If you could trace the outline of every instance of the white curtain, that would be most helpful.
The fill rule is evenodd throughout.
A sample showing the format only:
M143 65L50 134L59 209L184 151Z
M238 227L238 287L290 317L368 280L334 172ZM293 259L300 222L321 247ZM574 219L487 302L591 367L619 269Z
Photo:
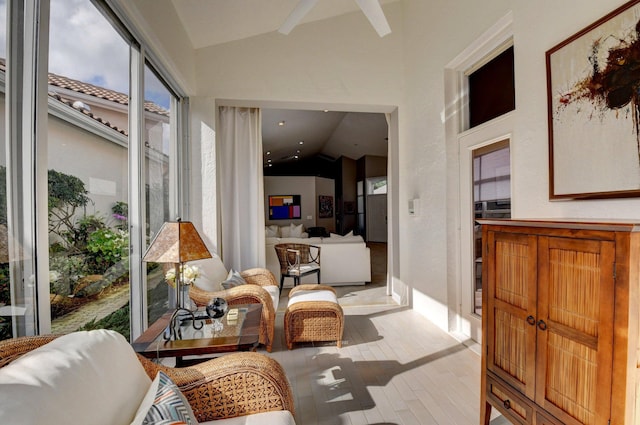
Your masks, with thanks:
M221 256L227 268L239 271L255 267L265 267L265 222L264 215L265 205L263 185L263 164L261 126L261 111L257 108L219 107L218 144L220 199Z

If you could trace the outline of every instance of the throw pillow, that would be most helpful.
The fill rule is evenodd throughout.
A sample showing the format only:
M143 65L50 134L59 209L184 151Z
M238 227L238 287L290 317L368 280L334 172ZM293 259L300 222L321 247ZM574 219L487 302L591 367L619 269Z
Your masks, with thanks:
M266 237L278 237L278 235L279 227L276 225L268 225L270 226L266 226Z
M280 229L280 237L284 238L288 238L292 236L290 236L291 230L291 225L286 225L288 226L282 226L278 229Z
M354 230L350 231L345 235L343 236L346 237L351 237L355 235L353 235L353 231Z
M343 236L338 234L332 233L330 233L330 237L333 238L342 238Z
M200 276L195 280L194 285L203 290L213 292L222 290L221 282L226 279L228 272L221 260L216 254L212 258L201 260L192 261L189 264L197 266L200 270Z
M159 371L156 377L149 388L141 404L131 425L197 425L197 421L194 413L185 397L178 388L164 372Z
M222 286L225 290L237 286L248 283L242 278L242 277L239 272L235 271L236 270L231 269L228 275L226 280L221 283Z
M303 224L297 225L293 225L295 224L291 223L290 228L290 237L295 238L301 238L304 230L303 228Z

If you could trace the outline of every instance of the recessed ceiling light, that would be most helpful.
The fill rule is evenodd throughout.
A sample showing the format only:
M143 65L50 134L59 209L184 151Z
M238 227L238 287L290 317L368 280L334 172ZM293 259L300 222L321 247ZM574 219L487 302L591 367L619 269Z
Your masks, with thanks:
M299 159L299 155L294 155L294 159Z
M282 122L281 120L278 124L279 126L283 126L285 125L285 121L283 120Z
M269 162L268 167L272 167L273 165L274 164L270 163Z
M299 144L299 145L303 145L304 143L304 141L300 141Z
M297 148L296 153L300 153L301 152L299 148L298 150Z
M267 150L266 155L270 155L271 153L272 152L268 151Z
M330 111L328 109L324 109L323 112L327 113Z
M267 162L270 163L272 162L272 159L268 159Z

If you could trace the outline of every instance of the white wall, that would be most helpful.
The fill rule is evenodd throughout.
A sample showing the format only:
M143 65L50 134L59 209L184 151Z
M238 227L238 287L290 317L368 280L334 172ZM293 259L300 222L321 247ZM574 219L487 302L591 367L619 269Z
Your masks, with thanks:
M622 4L623 0L541 0L534 2L515 0L495 0L479 2L475 0L404 0L385 6L393 33L380 40L360 12L298 26L289 36L273 33L195 51L195 74L198 98L194 105L195 117L211 112L215 102L234 101L247 104L284 103L305 107L328 103L374 109L382 105L397 106L399 142L397 148L398 162L389 174L398 192L390 196L397 211L398 243L392 250L400 252L399 269L393 272L394 285L405 283L412 288L412 306L446 330L450 324L448 313L457 309L453 288L457 287L458 258L455 254L458 235L458 179L456 146L448 147L445 142L444 119L452 106L445 103L444 68L489 28L509 12L513 13L517 107L512 138L512 214L516 217L585 217L602 219L619 217L640 218L640 201L635 199L568 202L549 202L548 197L548 162L546 100L545 51ZM419 197L421 213L418 217L408 217L407 201Z

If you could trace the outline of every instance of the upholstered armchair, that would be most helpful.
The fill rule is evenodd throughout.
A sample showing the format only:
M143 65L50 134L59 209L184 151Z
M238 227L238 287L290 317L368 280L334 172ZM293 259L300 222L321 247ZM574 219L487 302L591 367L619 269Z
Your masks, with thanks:
M114 392L113 398L134 398L123 395L124 389L116 388L119 382L112 382L106 377L98 382L81 382L102 373L98 371L107 364L111 367L137 371L128 375L137 384L129 386L141 387L143 394L148 386L138 385L137 377L147 375L151 382L161 370L165 373L183 394L190 405L199 423L214 423L210 421L276 411L288 411L294 414L294 407L291 389L282 366L275 360L263 354L250 352L233 353L188 367L174 368L161 365L134 353L128 354L128 348L133 351L124 338L120 337L123 345L106 343L100 346L100 352L110 351L106 356L90 357L86 354L92 351L86 344L65 346L65 354L72 359L66 363L58 359L48 365L43 363L34 368L27 361L27 366L20 369L22 374L50 369L67 367L71 364L80 369L86 367L89 372L84 375L76 369L53 375L49 372L45 377L33 376L27 385L20 386L20 391L28 391L33 386L32 394L41 397L46 396L47 386L38 385L40 379L48 383L50 378L65 388L75 388L74 380L96 388L97 393ZM25 354L61 337L57 335L24 337L0 341L0 368L7 366ZM71 407L64 404L77 402L68 396L54 393L64 389L51 386L52 396L56 400L54 416L58 411ZM45 406L35 403L31 408L44 409L51 408L51 403ZM56 356L55 351L49 348L45 357ZM135 398L141 400L144 394L140 395L134 391ZM21 422L17 417L15 423L33 423L26 420ZM89 413L83 412L84 416L92 414L89 406ZM136 356L142 366L136 365ZM27 405L33 400L27 400L23 403ZM88 406L78 406L86 411ZM70 410L69 415L79 414ZM110 374L107 369L103 374Z
M213 297L220 297L225 299L230 306L239 304L258 303L262 304L262 313L259 342L264 345L267 351L271 353L274 339L276 306L274 300L277 302L279 294L277 282L274 276L269 270L261 268L252 268L239 273L247 283L224 290L212 292L202 289L196 285L191 285L189 296L199 306L205 306ZM267 287L271 287L270 291Z

